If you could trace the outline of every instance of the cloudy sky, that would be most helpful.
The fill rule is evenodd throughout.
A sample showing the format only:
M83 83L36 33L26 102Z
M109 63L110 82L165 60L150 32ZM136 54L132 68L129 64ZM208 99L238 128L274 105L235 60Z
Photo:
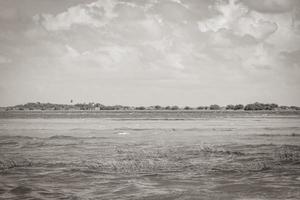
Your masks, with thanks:
M43 102L69 103L71 98L76 102L99 102L109 105L117 104L130 105L207 105L215 103L222 105L231 103L272 102L288 105L300 105L300 0L120 0L0 0L0 106L12 105L38 101Z

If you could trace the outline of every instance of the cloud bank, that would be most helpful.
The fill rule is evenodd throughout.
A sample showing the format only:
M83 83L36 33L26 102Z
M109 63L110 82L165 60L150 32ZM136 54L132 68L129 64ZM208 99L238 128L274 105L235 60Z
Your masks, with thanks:
M300 104L300 68L299 64L300 38L300 1L288 0L178 0L159 1L153 0L103 0L93 1L69 0L61 2L28 0L22 6L20 2L4 0L0 4L0 41L0 85L1 105L8 105L33 101L49 101L63 103L73 99L78 102L98 101L108 104L148 105L155 104L203 105L213 103L223 104L234 103L247 103L255 101L274 102L281 104Z

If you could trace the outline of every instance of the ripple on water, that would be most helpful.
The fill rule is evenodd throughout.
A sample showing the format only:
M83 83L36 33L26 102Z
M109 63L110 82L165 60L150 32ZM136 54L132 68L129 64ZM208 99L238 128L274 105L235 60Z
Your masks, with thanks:
M17 195L22 195L27 194L32 192L32 189L28 187L24 186L18 186L16 187L11 190L10 189L10 193Z
M18 167L27 167L32 165L32 164L29 160L23 159L0 159L0 172L4 170L10 169Z

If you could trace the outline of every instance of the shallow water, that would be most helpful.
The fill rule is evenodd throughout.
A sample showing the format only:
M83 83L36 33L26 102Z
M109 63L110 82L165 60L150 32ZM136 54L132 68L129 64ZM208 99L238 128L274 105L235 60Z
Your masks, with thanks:
M89 117L80 115L68 114L61 117L54 116L48 113L47 117L41 118L27 116L25 117L1 117L0 122L0 199L300 199L300 114L246 114L240 113L236 115L229 113L190 114L166 113L157 115L153 112L150 116L142 112L130 114L116 112L108 117Z

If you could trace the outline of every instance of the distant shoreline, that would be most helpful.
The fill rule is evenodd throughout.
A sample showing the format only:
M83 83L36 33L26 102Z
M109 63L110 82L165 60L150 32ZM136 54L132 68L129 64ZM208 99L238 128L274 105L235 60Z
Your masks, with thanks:
M150 111L260 111L264 110L265 111L291 111L300 110L300 107L294 106L286 106L280 105L273 103L261 103L257 102L245 105L241 104L235 104L237 105L230 104L225 106L221 106L214 104L207 106L199 106L195 107L187 106L181 107L176 105L164 106L157 105L149 106L129 106L117 105L109 106L98 103L85 103L67 104L63 104L43 103L37 102L35 103L28 103L19 105L4 107L0 107L0 110L5 111L36 111L34 110L41 111L110 111L114 110L121 111L141 111L145 110Z
M137 112L144 113L148 112L157 113L161 112L164 113L189 113L193 112L206 113L204 112L211 113L300 113L300 110L225 110L227 109L221 110L202 110L194 109L186 110L182 109L174 110L148 110L144 109L146 110L0 110L0 112L21 113L72 113L110 113L108 112L117 113L126 113Z

